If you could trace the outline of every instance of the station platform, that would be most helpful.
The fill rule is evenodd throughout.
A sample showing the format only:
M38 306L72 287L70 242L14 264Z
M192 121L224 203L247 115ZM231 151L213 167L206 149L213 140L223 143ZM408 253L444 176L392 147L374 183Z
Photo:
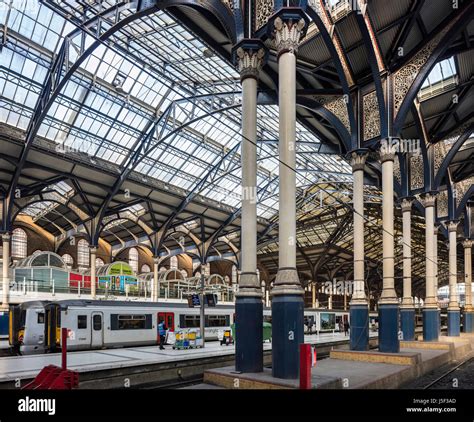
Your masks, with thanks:
M455 338L442 336L438 342L403 342L399 353L381 353L376 350L357 352L337 349L331 352L330 358L318 361L317 366L311 370L312 389L395 389L410 381L447 363L452 362L467 356L474 354L474 335L465 335ZM237 389L294 389L299 388L299 380L284 380L273 378L271 374L271 369L266 368L263 373L242 374L235 372L235 366L229 366L209 370L204 373L204 383L224 388Z
M209 341L204 349L173 350L169 344L164 350L160 350L158 346L152 346L96 350L67 353L68 368L80 372L80 388L122 388L124 377L128 377L131 386L141 386L152 383L178 379L183 379L203 374L204 370L216 367L231 365L234 359L235 349L234 345L225 346L216 341ZM13 388L16 379L25 383L35 377L45 365L61 365L61 353L49 354L4 357L0 357L0 388ZM305 342L318 346L318 353L338 348L347 349L349 345L349 337L339 333L324 333L305 336ZM264 343L264 359L266 364L271 363L271 343ZM377 333L371 333L371 340L376 346Z

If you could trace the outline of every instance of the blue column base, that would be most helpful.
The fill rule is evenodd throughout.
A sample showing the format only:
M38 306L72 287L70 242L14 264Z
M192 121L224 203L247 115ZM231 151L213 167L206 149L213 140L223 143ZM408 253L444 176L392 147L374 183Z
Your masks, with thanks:
M400 317L401 329L403 337L401 338L405 341L413 341L415 338L415 308L400 308Z
M304 300L302 295L279 295L273 297L272 304L272 375L277 378L286 379L297 379L299 376L299 345L304 342Z
M463 326L463 332L468 333L473 333L474 331L474 313L473 311L469 311L464 313Z
M447 314L448 320L448 336L460 336L460 311L454 311L448 310Z
M423 341L438 341L440 322L440 318L438 309L434 308L429 308L427 309L423 309Z
M399 304L387 304L379 303L379 351L387 353L398 353L400 350L400 344L398 336L399 322Z
M235 305L236 318L235 327L236 332L235 353L235 364L236 370L244 373L255 372L263 372L263 304L261 299L257 297L237 297Z
M350 305L350 350L365 351L369 349L369 313L367 305Z

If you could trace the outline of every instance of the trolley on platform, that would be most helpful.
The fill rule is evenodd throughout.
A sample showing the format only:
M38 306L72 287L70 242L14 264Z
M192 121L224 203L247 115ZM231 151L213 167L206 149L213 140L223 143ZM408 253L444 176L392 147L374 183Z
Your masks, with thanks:
M186 329L184 330L180 330L175 333L175 340L172 348L180 350L184 349L203 348L203 340L199 329Z

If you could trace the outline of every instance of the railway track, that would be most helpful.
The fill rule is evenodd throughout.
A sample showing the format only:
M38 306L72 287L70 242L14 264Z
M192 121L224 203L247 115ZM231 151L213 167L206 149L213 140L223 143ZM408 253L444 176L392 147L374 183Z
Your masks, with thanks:
M463 359L463 361L459 363L442 374L428 384L421 388L425 390L426 390L434 387L439 384L443 383L449 375L450 375L461 368L470 363L474 360L474 352L471 352L468 356Z

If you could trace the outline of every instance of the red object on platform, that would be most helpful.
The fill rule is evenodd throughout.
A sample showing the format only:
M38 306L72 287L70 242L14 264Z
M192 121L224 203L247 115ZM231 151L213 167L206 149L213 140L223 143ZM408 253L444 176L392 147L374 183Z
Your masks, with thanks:
M68 390L79 387L79 379L78 372L69 370L63 370L57 366L53 365L48 365L42 369L35 379L23 387L21 389L34 390L44 390L48 389L57 390Z
M79 386L79 379L78 372L76 371L67 370L67 338L68 332L67 328L62 328L61 332L62 360L62 368L53 365L49 365L43 368L33 381L21 388L24 389L35 389L42 390L46 389L55 390L70 390Z
M311 369L312 359L311 355L312 351L312 348L310 344L300 344L300 389L311 389L312 386L311 381Z

